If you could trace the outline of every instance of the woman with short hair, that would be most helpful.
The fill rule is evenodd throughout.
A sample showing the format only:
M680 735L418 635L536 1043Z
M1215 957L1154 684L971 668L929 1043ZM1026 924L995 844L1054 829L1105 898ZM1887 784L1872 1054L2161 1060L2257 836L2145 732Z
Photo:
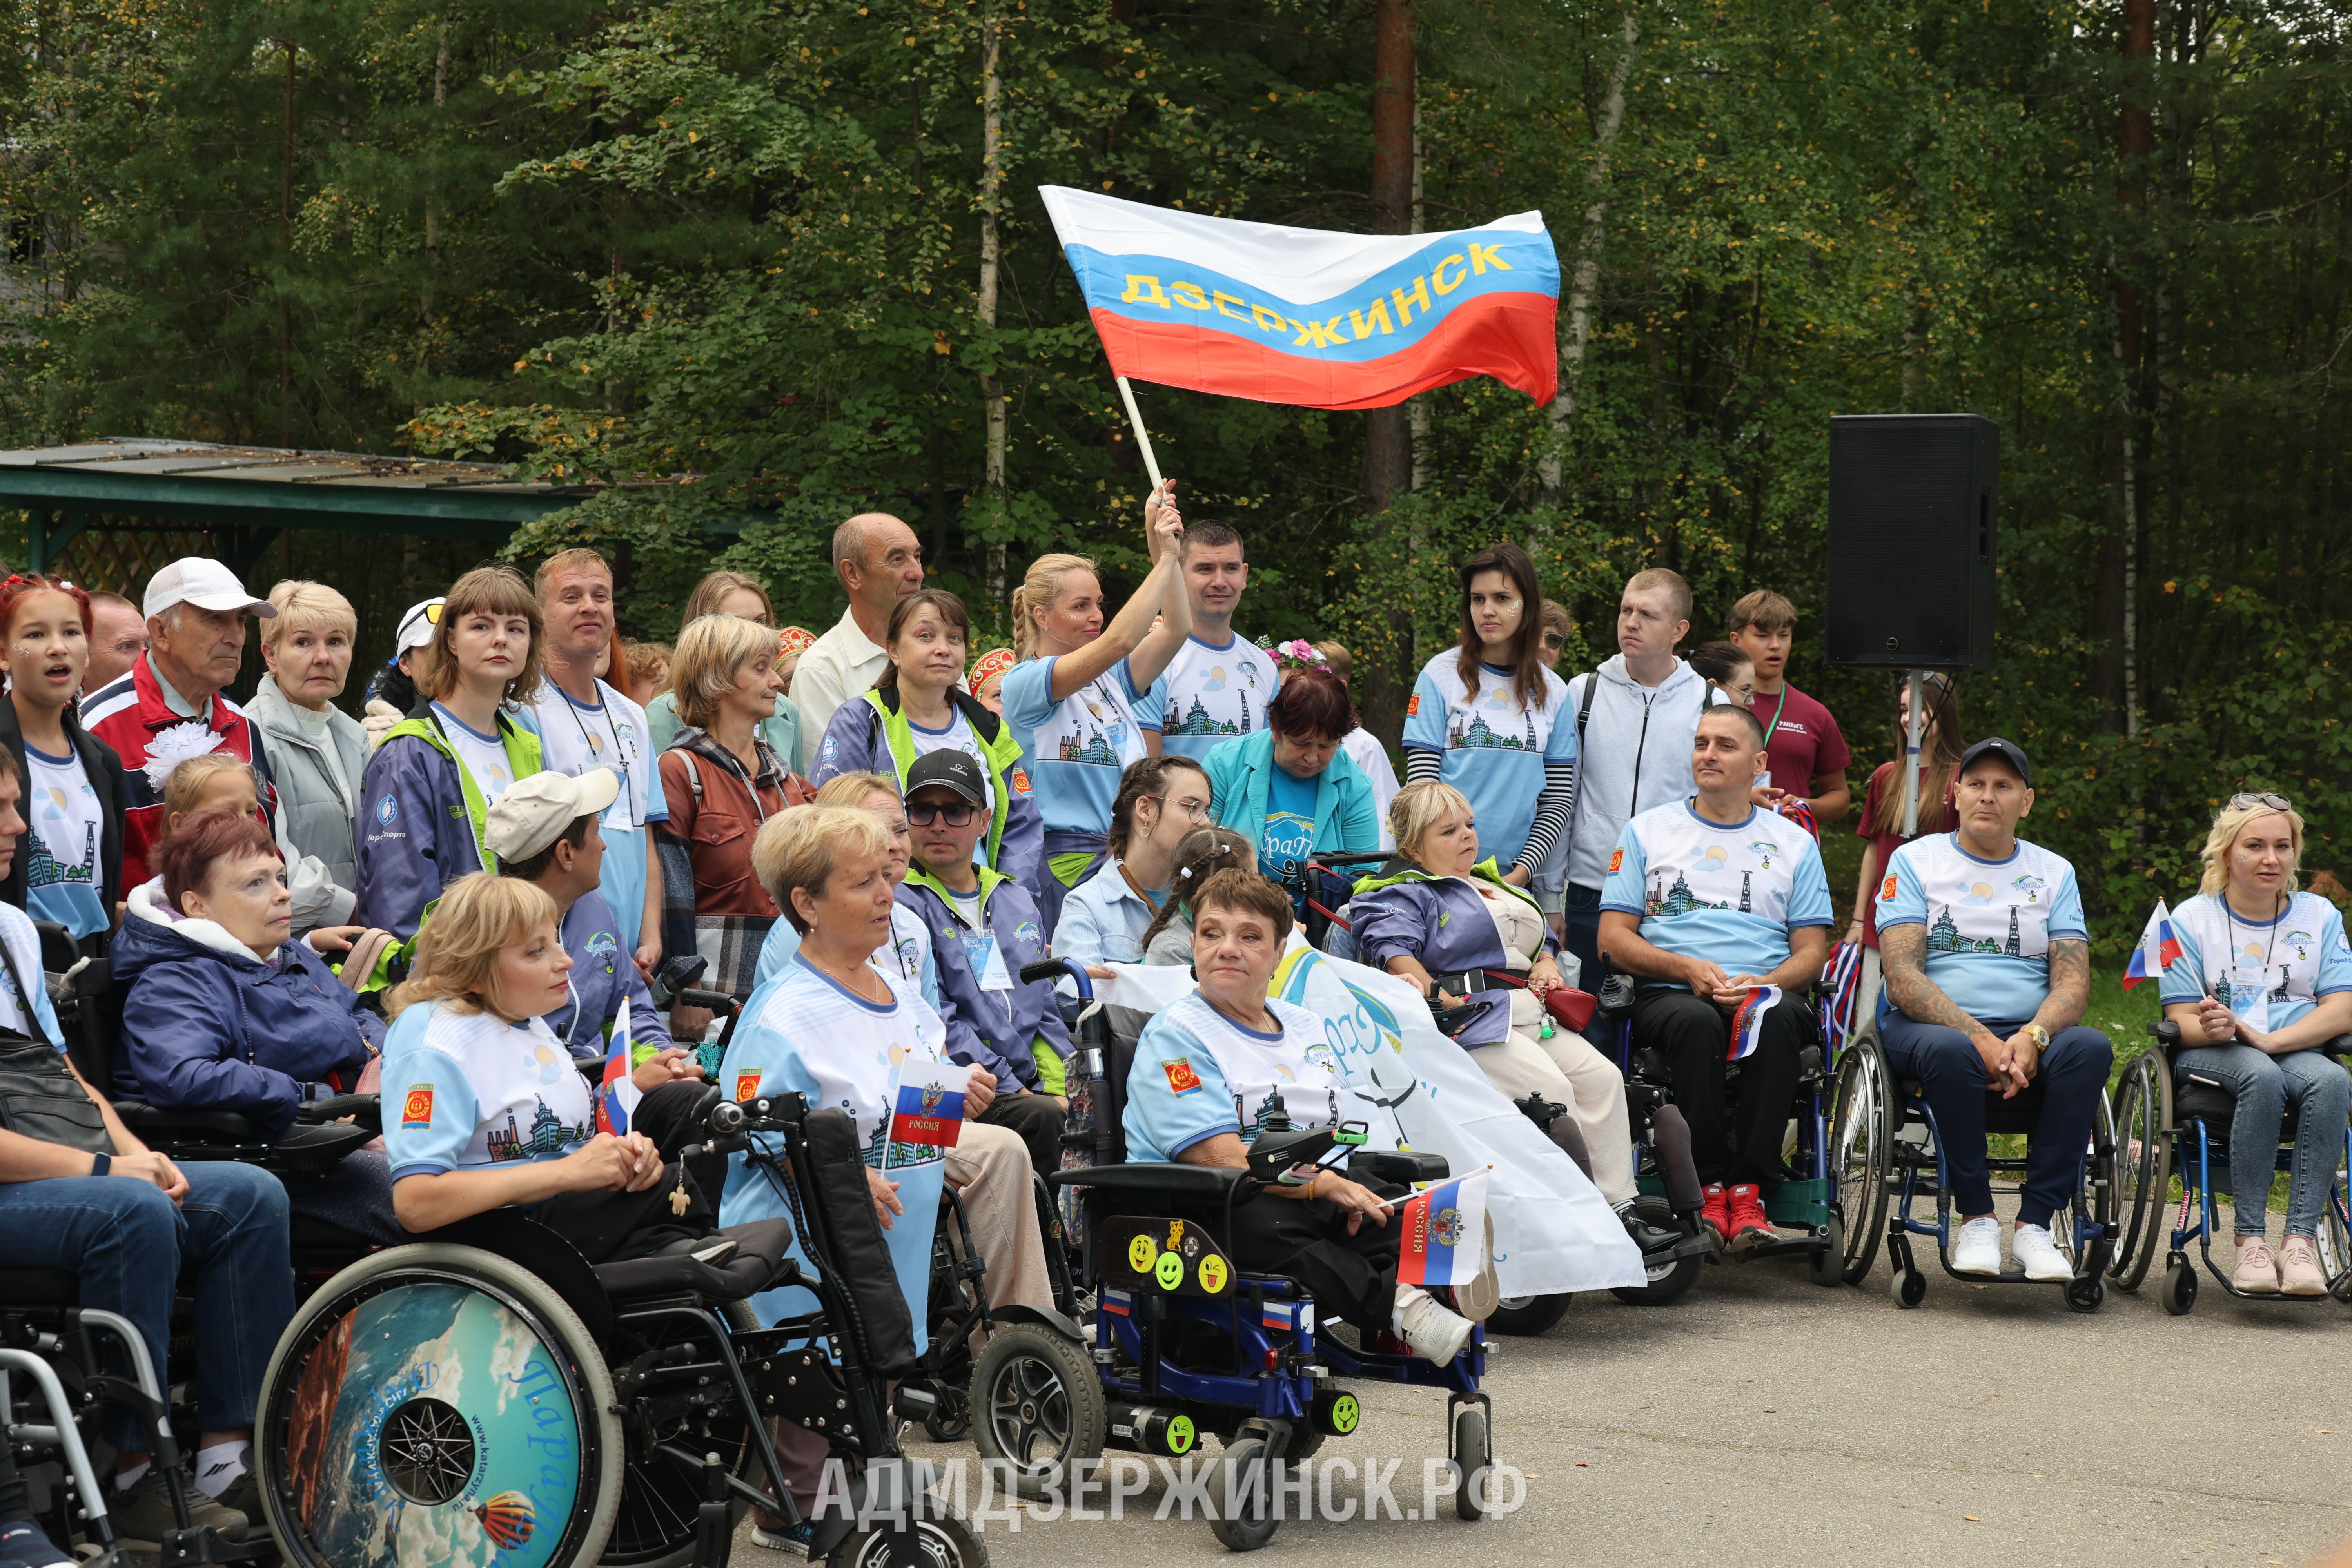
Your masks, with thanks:
M761 581L746 574L722 569L706 574L690 593L681 614L680 631L710 615L734 616L773 628L774 614L771 599ZM770 710L759 725L761 736L789 765L798 757L800 711L789 697L790 671L813 639L801 631L796 643L789 630L776 635L776 667L782 683ZM670 686L645 702L651 742L656 754L669 748L681 721L676 694L673 650Z
M819 743L812 780L819 785L845 772L872 771L892 774L903 795L908 772L925 753L942 749L961 750L978 763L988 795L989 827L981 843L985 865L1025 885L1033 884L1043 857L1044 822L1022 763L1021 745L1003 719L969 694L963 686L971 627L964 604L952 593L927 587L897 601L887 624L884 647L889 660L873 689L836 709Z
M1362 962L1399 975L1437 1006L1483 1002L1483 1011L1456 1038L1494 1087L1513 1101L1534 1094L1569 1108L1591 1156L1593 1183L1622 1216L1630 1213L1637 1195L1622 1075L1617 1067L1577 1034L1549 1020L1542 994L1563 983L1554 957L1559 948L1532 897L1501 877L1493 859L1479 856L1480 838L1469 799L1446 784L1424 779L1406 784L1391 805L1391 824L1403 869L1359 880L1351 908L1354 941ZM1491 968L1522 978L1523 986L1492 986L1485 972Z
M15 758L25 784L23 829L0 889L0 897L40 921L58 922L93 954L103 953L117 917L111 896L121 881L124 813L131 804L128 779L114 749L88 731L79 721L76 701L88 668L93 616L89 594L72 584L40 575L13 574L0 584L0 633L5 633L8 691L0 707L0 742Z
M457 580L433 619L418 680L423 710L393 727L366 766L362 785L355 920L406 941L416 934L426 910L449 884L474 871L497 867L484 837L488 808L514 780L541 771L539 738L509 716L508 705L530 700L541 685L541 611L530 584L510 566L478 567Z
M663 950L671 954L698 953L709 962L700 984L741 1001L754 988L759 954L778 911L753 871L752 845L763 824L804 795L805 787L760 732L777 696L775 635L764 625L730 615L711 615L690 623L679 638L671 677L681 725L657 761L669 818L656 826L665 900ZM672 1026L677 1038L693 1038L708 1021L700 1009L680 1009Z
M370 745L363 727L335 706L348 681L356 637L356 612L342 594L318 583L289 579L276 584L268 598L278 614L259 622L262 656L267 668L245 707L262 732L288 839L299 856L315 860L337 890L335 909L348 915L357 880L356 820Z
M1252 840L1262 873L1289 886L1310 856L1370 853L1381 848L1370 781L1340 749L1341 739L1359 726L1345 686L1326 669L1306 668L1290 673L1265 710L1265 729L1220 746L1207 759L1216 821Z
M1249 1146L1277 1110L1297 1129L1339 1125L1346 1112L1341 1077L1332 1059L1323 1020L1306 1009L1266 994L1292 923L1289 899L1280 887L1253 873L1226 869L1207 879L1193 908L1195 989L1155 1016L1143 1031L1129 1074L1123 1123L1129 1161L1244 1169ZM1464 1239L1479 1253L1483 1266L1466 1317L1397 1277L1399 1232L1381 1194L1326 1168L1299 1186L1273 1186L1228 1212L1232 1232L1219 1236L1238 1268L1296 1278L1323 1316L1347 1321L1366 1336L1391 1331L1433 1363L1449 1363L1469 1340L1473 1319L1486 1317L1497 1302L1485 1237Z
M293 939L285 869L273 838L250 811L198 810L176 824L158 848L158 878L132 889L111 958L113 980L126 988L112 1085L116 1095L169 1110L233 1111L247 1118L273 1142L291 1127L303 1102L374 1088L368 1071L383 1039L383 1022L362 1003L357 988L367 963L347 964L341 979L310 943ZM399 1241L383 1154L362 1149L323 1177L287 1177L289 1206L383 1245Z
M1191 609L1181 565L1181 521L1165 484L1147 500L1144 522L1152 567L1134 595L1116 616L1108 616L1096 563L1085 557L1055 552L1035 559L1012 599L1017 664L1002 680L1001 700L1045 820L1044 863L1032 885L1045 937L1052 939L1066 893L1096 874L1107 855L1110 812L1126 769L1156 752L1165 703L1160 678L1191 633Z
M912 858L912 837L903 796L895 778L881 773L863 771L837 774L817 789L811 805L856 809L871 813L883 826L889 840L890 875L894 888L903 883ZM871 963L887 976L913 984L935 1012L939 1007L938 975L932 962L931 933L921 919L905 901L896 901L892 912L892 939L876 949ZM762 984L780 974L799 947L800 935L790 921L779 920L771 928L761 952L755 980ZM763 838L780 832L790 815L772 818L761 829ZM753 853L755 870L763 851L755 840Z
M2163 974L2159 999L2184 1043L2173 1064L2179 1075L2218 1082L2236 1098L2227 1134L2237 1248L2232 1284L2242 1291L2315 1297L2328 1289L2315 1245L2333 1175L2344 1155L2347 1115L2352 1109L2352 1077L2325 1048L2352 1027L2352 959L2341 914L2329 900L2296 889L2305 824L2284 795L2252 793L2234 795L2218 814L2200 852L2203 871L2199 894L2174 909L2171 921L2182 952ZM2300 1111L2280 1251L2273 1256L2267 1243L2267 1214L2283 1124L2290 1107Z

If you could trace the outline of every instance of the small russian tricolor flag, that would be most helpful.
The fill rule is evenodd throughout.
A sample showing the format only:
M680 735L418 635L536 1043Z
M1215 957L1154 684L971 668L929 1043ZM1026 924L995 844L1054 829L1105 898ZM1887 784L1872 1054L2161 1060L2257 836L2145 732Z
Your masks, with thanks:
M1780 987L1766 985L1751 988L1738 1005L1733 1016L1727 1056L1727 1062L1740 1060L1753 1054L1759 1047L1766 1016L1782 997Z
M933 1077L922 1081L900 1084L892 1120L890 1140L895 1142L946 1148L957 1145L964 1113L964 1096L961 1090L951 1089Z
M608 1054L597 1096L596 1113L598 1131L625 1137L629 1130L631 1113L643 1096L632 1079L630 1017L630 1004L625 995L610 1030Z
M1398 1281L1428 1288L1470 1283L1478 1277L1484 1261L1486 1202L1488 1176L1486 1169L1435 1185L1412 1198L1402 1208Z
M2120 984L2126 989L2144 980L2159 977L2165 970L2182 954L2182 947L2174 931L2167 903L2159 899L2128 962Z

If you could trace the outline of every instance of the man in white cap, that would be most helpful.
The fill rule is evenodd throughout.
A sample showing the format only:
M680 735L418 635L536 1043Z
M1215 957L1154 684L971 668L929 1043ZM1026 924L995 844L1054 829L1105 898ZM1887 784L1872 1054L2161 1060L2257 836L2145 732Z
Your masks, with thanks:
M237 677L250 615L271 619L278 612L268 601L249 594L227 568L208 558L184 558L166 565L151 579L144 595L149 645L124 676L84 699L81 717L86 730L115 750L128 776L131 807L123 815L123 884L111 896L125 900L131 885L147 879L152 853L163 830L163 790L172 766L186 757L220 750L252 766L257 793L287 862L295 935L346 923L354 903L352 891L337 886L322 862L292 852L257 727L222 691Z
M394 658L377 671L368 686L362 722L368 734L371 753L381 743L393 728L411 715L417 703L418 662L432 641L437 618L446 599L436 596L410 606L397 625Z
M555 900L561 941L572 962L571 1000L543 1019L576 1058L593 1059L607 1055L610 1026L627 1010L636 1086L646 1091L676 1079L702 1076L691 1054L674 1047L644 979L618 935L617 923L599 885L604 849L599 821L621 795L622 782L614 771L598 767L573 777L546 770L516 781L488 810L483 835L502 875L535 884Z

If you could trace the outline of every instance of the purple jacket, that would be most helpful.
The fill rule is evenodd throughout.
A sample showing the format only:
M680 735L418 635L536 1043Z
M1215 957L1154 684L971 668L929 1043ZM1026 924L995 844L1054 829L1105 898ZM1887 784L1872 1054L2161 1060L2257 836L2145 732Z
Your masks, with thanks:
M1456 878L1436 879L1414 869L1395 877L1360 879L1350 907L1352 929L1360 962L1382 970L1394 956L1412 956L1434 976L1488 968L1507 969L1507 956L1483 897L1467 880ZM1466 1047L1500 1042L1509 1032L1510 988L1496 984L1485 1016L1470 1025L1458 1039ZM1507 888L1509 897L1528 897L1500 881L1491 858L1476 868L1472 875ZM1547 928L1542 951L1558 951Z

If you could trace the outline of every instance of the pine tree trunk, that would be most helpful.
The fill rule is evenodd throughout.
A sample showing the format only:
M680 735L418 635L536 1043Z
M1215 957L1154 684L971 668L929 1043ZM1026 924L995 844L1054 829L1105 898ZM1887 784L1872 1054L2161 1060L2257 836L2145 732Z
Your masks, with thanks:
M2137 633L2137 607L2138 504L2137 462L2139 372L2143 329L2138 272L2144 258L2136 245L2113 267L2118 398L2107 445L2118 500L2118 520L2102 550L2096 601L2098 655L2095 664L2095 684L2105 727L2136 735L2138 725ZM2119 196L2126 222L2136 226L2147 210L2147 165L2152 144L2150 104L2153 89L2155 0L2124 0L2124 89L2119 134Z
M1622 47L1612 69L1599 124L1595 128L1593 158L1587 175L1592 196L1585 210L1568 304L1567 326L1560 350L1560 384L1549 415L1553 444L1539 464L1544 503L1558 506L1562 492L1568 436L1577 405L1582 363L1589 342L1591 307L1605 238L1606 193L1610 157L1623 120L1626 83L1638 49L1641 18L1630 2L1622 23Z
M997 321L1001 249L999 225L1003 173L1001 70L1002 22L993 6L983 16L982 103L983 113L981 195L981 261L977 314L992 336ZM1001 519L1007 486L1007 413L1000 379L992 374L980 377L985 409L984 488L995 515ZM994 615L1008 616L1007 546L1002 540L989 542L987 555L987 589Z
M1377 0L1375 79L1372 104L1373 153L1371 190L1376 224L1383 233L1411 232L1413 199L1415 0ZM1412 646L1412 617L1401 597L1391 600L1385 647L1368 649L1360 663L1366 675L1361 717L1365 727L1391 744L1401 733L1404 692L1410 689L1412 673L1403 668ZM1367 511L1376 517L1412 483L1412 417L1402 405L1368 411L1363 488ZM1384 546L1385 530L1375 522L1370 542L1377 557Z

